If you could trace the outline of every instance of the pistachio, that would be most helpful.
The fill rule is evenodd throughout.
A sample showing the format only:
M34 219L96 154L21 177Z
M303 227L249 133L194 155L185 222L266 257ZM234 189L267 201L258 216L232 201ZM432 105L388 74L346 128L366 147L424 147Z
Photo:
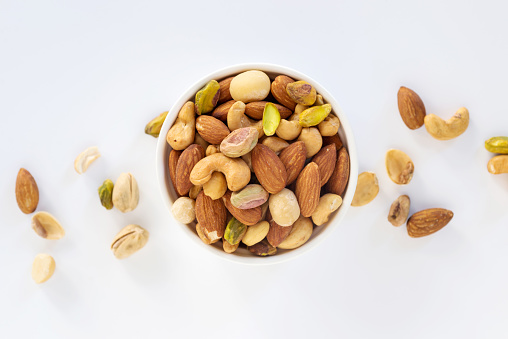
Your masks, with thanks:
M149 236L149 232L140 226L138 225L132 224L123 228L115 237L111 245L111 249L113 253L117 259L123 259L128 257L136 252L145 246L148 240Z
M195 100L195 111L197 115L205 114L211 112L217 103L220 96L220 85L216 80L212 80L206 84L201 90L196 93Z
M224 235L224 239L230 244L233 245L237 245L241 241L247 230L247 226L239 221L234 217L232 217L232 218L227 225L225 231Z
M314 104L316 100L317 94L315 88L306 81L297 81L292 83L287 84L286 90L291 99L298 104L309 106Z
M397 184L402 185L408 184L411 180L413 176L414 170L414 165L411 159L407 154L402 151L394 149L390 149L386 154L385 160L386 164L386 168L389 176L392 181Z
M145 128L145 133L152 136L156 138L159 136L161 128L167 116L168 112L169 111L165 111L155 118L148 123Z
M78 155L76 159L75 158L74 167L75 169L78 174L83 174L87 170L91 163L101 156L97 147L90 147Z
M409 214L410 202L410 198L406 195L400 195L392 204L389 213L388 217L388 221L394 226L398 227L405 223L407 219Z
M221 152L225 155L229 157L240 157L250 152L257 144L259 135L257 129L253 127L244 127L233 131L222 141L219 148Z
M112 198L113 203L116 208L122 212L128 212L134 210L137 206L139 199L139 192L138 188L137 183L134 177L131 173L122 173L117 180L114 186Z
M257 184L250 184L246 186L246 187L239 191L233 192L231 196L231 202L234 207L241 209L247 209L254 208L263 204L268 200L269 194L261 185Z
M265 135L270 136L274 134L278 127L281 119L280 114L276 106L272 103L267 102L265 106L263 114L263 130Z
M331 104L327 104L320 106L315 106L308 108L302 112L299 116L299 122L302 127L309 127L318 125L328 116L332 109Z
M242 239L242 241L245 245L250 246L254 245L259 242L263 240L267 235L269 231L270 226L268 222L266 221L262 221L252 226L247 227L247 230L245 234Z
M351 206L362 206L367 204L371 202L377 195L379 191L379 187L378 180L374 172L363 172L358 176L358 180L356 190L352 201Z
M265 240L262 241L257 243L251 246L248 246L248 250L252 253L259 256L268 256L273 255L277 253L277 248L276 248L272 246Z
M101 203L107 210L109 210L113 208L112 194L114 185L112 181L110 179L106 179L103 183L98 189L98 191Z
M56 240L61 238L65 235L65 231L57 220L50 214L46 212L39 212L32 216L32 227L34 230L40 237L51 240Z
M38 284L42 283L46 281L53 275L55 268L55 261L51 255L45 254L38 254L35 258L32 267L32 279Z
M485 141L485 146L486 150L493 153L508 154L508 137L504 137L502 136L500 137L493 137Z

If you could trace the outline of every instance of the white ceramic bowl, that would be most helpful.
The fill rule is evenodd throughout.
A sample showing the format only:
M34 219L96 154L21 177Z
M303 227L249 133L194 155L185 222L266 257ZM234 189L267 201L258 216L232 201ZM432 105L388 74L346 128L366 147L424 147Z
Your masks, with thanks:
M358 174L358 167L357 154L353 134L346 116L334 98L319 84L311 78L295 70L276 65L256 63L252 64L240 64L221 69L200 79L184 92L171 108L163 125L158 140L156 155L156 169L162 198L174 223L174 227L181 229L196 246L196 250L201 251L203 255L210 253L218 256L226 260L244 264L257 265L280 263L294 258L310 250L322 242L340 223L351 204L356 186ZM344 145L348 150L350 158L350 172L349 181L341 207L330 218L329 222L324 225L315 228L311 238L301 247L291 250L278 250L277 255L266 257L255 256L245 249L241 247L231 255L224 252L220 241L212 245L205 245L197 235L195 229L195 224L185 225L178 222L171 213L171 207L177 196L169 178L168 159L171 148L166 141L166 135L176 118L181 107L189 100L194 100L195 93L211 80L220 80L248 70L262 70L273 80L276 76L283 74L298 80L304 80L313 85L326 102L332 105L334 113L339 117L341 123L339 134ZM333 246L330 242L328 245Z

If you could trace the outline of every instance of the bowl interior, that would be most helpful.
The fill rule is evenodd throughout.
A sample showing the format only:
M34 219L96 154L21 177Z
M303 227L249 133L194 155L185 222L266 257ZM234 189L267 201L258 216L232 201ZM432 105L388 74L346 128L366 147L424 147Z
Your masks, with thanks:
M357 157L353 134L347 119L339 105L331 95L315 81L307 76L291 69L277 65L267 64L243 64L225 68L208 75L199 80L184 93L171 108L162 127L158 141L156 158L157 174L162 197L176 226L182 229L198 247L221 257L227 260L247 264L271 264L286 261L306 252L324 240L341 221L350 205L354 194L358 174L357 163ZM296 80L304 80L312 84L327 103L332 104L333 112L339 117L341 124L339 130L339 135L344 145L348 150L350 158L350 177L344 196L343 203L337 212L331 215L329 221L325 224L315 228L311 237L303 246L292 250L283 250L279 249L276 255L268 257L258 257L251 254L247 249L240 247L232 255L224 252L220 241L212 245L205 245L196 234L195 223L187 225L182 224L175 220L171 212L171 206L178 197L174 189L169 176L168 161L171 148L166 141L166 135L176 118L181 107L188 101L193 101L196 92L202 88L206 83L213 79L218 81L245 71L254 69L264 71L272 80L280 74L284 74Z

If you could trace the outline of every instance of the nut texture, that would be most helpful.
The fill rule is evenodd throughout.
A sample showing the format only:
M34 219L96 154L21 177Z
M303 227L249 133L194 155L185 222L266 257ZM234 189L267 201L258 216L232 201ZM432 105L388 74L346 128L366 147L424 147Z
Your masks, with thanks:
M508 173L508 155L500 155L494 157L490 159L487 166L488 170L491 174L497 174Z
M280 153L279 157L285 168L287 173L287 181L286 185L291 185L297 178L303 168L305 164L306 158L306 150L305 145L303 141L298 141L293 143L286 148Z
M16 200L19 208L23 213L28 214L32 213L37 207L39 200L39 192L38 187L35 180L28 170L21 168L18 173L16 181L15 190Z
M319 201L318 205L314 211L312 215L312 219L315 225L320 226L329 221L329 216L335 211L342 205L342 198L338 195L329 193L322 196Z
M222 199L214 200L207 196L206 196L202 190L198 195L195 207L196 215L196 219L203 229L203 234L212 242L223 237L227 218L227 211Z
M268 222L266 221L260 221L260 222L252 226L248 227L245 234L242 239L242 241L245 245L250 246L254 245L259 242L263 240L267 235L269 231L270 226Z
M265 99L268 95L270 91L270 79L264 72L256 70L251 70L239 74L233 78L230 84L230 92L233 99L239 101L246 103L254 101L259 101Z
M343 147L339 150L336 164L333 172L327 184L326 185L326 189L329 193L333 193L342 196L347 185L349 177L350 167L350 162L348 153L345 147Z
M243 188L249 183L251 175L250 169L243 159L235 158L229 158L221 153L216 153L202 159L195 165L190 174L190 181L195 185L203 185L210 180L214 171L222 172L225 175L228 187L232 191L236 191Z
M33 263L32 268L32 279L38 284L42 283L48 280L53 274L55 270L55 261L51 255L41 253L36 256Z
M273 246L274 247L278 247L280 243L282 243L287 237L290 233L292 229L292 226L286 227L281 226L277 224L274 220L271 220L269 224L270 225L269 230L266 237L269 244Z
M212 116L224 122L228 121L227 120L228 113L231 107L236 101L234 100L230 100L216 107L212 113Z
M329 144L321 149L313 158L312 161L317 164L319 169L320 183L321 187L325 185L328 181L332 174L334 170L336 162L337 152L335 144Z
M398 106L401 117L407 127L413 130L421 127L424 123L424 119L426 115L426 111L423 102L419 96L412 90L408 88L401 86L398 92Z
M449 119L446 121L433 114L426 115L424 120L426 129L433 137L439 140L447 140L455 138L465 132L469 124L469 113L466 108L462 107Z
M209 239L207 237L204 233L203 227L198 223L196 225L196 231L198 235L198 236L205 244L209 245L218 241L221 238L216 238L216 239L212 241Z
M407 222L407 229L409 236L414 238L426 236L434 233L438 231L448 224L454 215L452 211L440 208L432 208L430 209L424 210L416 213L411 216Z
M273 194L280 192L286 185L287 175L285 167L279 158L271 149L263 145L259 144L252 150L252 166L257 178L265 190Z
M271 85L271 92L273 96L278 102L286 107L291 110L295 109L296 104L291 98L286 91L286 88L288 84L295 82L292 78L284 75L278 75L274 80Z
M241 209L248 209L260 206L268 200L269 194L261 185L255 184L250 184L246 186L246 187L239 191L233 192L231 195L231 204L235 207Z
M408 184L411 180L413 176L414 170L414 165L411 159L407 154L402 151L394 149L390 149L392 150L387 151L385 158L385 162L388 175L393 182L397 184L402 185Z
M260 120L263 118L263 114L265 107L268 102L266 101L257 101L251 102L246 104L245 109L245 114L253 119ZM272 103L277 109L282 119L288 118L293 112L289 109L282 105L276 104L277 103Z
M234 77L229 77L225 79L224 79L219 82L220 89L218 103L219 104L232 100L232 97L229 88L230 88L230 84Z
M231 245L238 245L247 231L247 226L239 221L234 217L229 221L229 222L226 227L224 235L224 239Z
M322 138L320 133L318 129L314 127L308 128L303 128L297 140L305 142L306 153L306 157L309 158L313 156L319 152L322 146Z
M336 134L332 136L323 136L323 145L327 145L332 144L332 143L336 145L336 149L339 150L343 147L343 144L338 134Z
M204 114L211 112L217 103L219 99L220 95L220 87L219 83L215 80L211 80L199 91L195 94L195 113L199 115Z
M309 127L319 125L331 112L332 108L330 104L326 104L321 106L314 106L307 109L302 112L299 116L299 122L302 127Z
M145 246L148 240L149 236L149 232L140 226L134 224L130 224L122 229L115 237L111 245L111 249L114 255L118 259L123 259L128 257L136 252Z
M221 142L220 147L220 151L225 155L229 157L239 157L250 152L254 148L258 141L259 134L256 128L252 127L246 127L244 128L237 129L232 132Z
M65 235L65 231L58 221L50 214L46 212L39 212L34 214L32 218L32 228L40 237L51 240L56 240L61 239Z
M211 116L205 115L201 115L196 120L196 129L201 137L205 140L211 144L219 144L228 136L230 132L228 128L222 121L215 118Z
M79 174L83 174L93 162L101 156L97 147L93 146L95 147L90 147L78 155L74 162L74 167L77 173Z
M288 83L286 87L286 91L289 96L295 103L307 106L313 105L316 100L316 96L317 94L315 88L306 81L297 81L292 83Z
M323 137L328 136L333 136L337 134L340 126L340 121L338 117L333 114L329 114L320 124L319 122L318 128L320 132Z
M190 180L190 174L194 167L200 160L204 158L204 151L201 146L196 144L192 144L183 151L178 160L176 171L176 189L179 195L183 196L188 194L193 185L193 184Z
M247 209L240 209L234 206L231 202L231 198L232 194L229 190L222 198L225 206L232 215L242 223L246 225L253 225L257 223L261 220L262 214L262 210L260 206L255 207Z
M168 112L169 111L165 111L155 118L148 122L146 126L145 127L145 133L152 136L156 138L159 136L161 128L167 116Z
M189 101L180 109L178 116L175 122L168 132L166 136L166 141L171 145L172 149L179 150L183 150L193 143L195 137L195 133L196 121L194 109L194 103Z
M227 182L225 176L220 172L213 172L210 180L203 184L203 188L204 194L208 196L214 200L221 198L225 194L227 190Z
M263 121L255 121L248 118L245 114L246 105L242 101L238 101L233 104L229 110L227 117L227 123L230 130L233 131L240 128L249 127L253 127L257 129L259 138L264 135L263 126Z
M113 182L109 179L106 179L103 183L98 189L98 192L101 203L107 210L109 210L113 208L112 194L114 186Z
M194 221L196 217L195 210L195 202L193 199L186 197L180 197L173 203L172 208L172 213L176 220L184 224L188 224Z
M277 247L281 249L293 249L297 248L301 246L308 241L312 234L313 230L313 225L310 219L300 216L300 218L295 222L291 228L291 232L289 234Z
M388 221L394 226L398 227L405 223L407 219L409 214L410 204L410 198L406 195L401 195L391 205L388 217Z
M279 125L281 118L280 114L277 108L273 103L267 102L264 109L263 114L263 130L265 135L269 136L274 135Z
M352 201L351 206L362 206L367 204L371 202L377 195L379 191L379 187L378 180L374 172L364 172L359 175L356 190Z
M303 170L298 177L296 184L295 194L299 204L301 216L310 217L318 205L320 197L320 177L318 165L311 161Z
M276 194L272 194L269 199L269 209L271 216L275 222L281 226L290 226L299 218L300 214L300 208L297 199L295 195L290 189L285 188Z
M134 177L131 173L122 173L117 180L114 186L112 198L113 204L117 209L124 213L134 210L137 206L139 201L139 191L136 179Z
M493 153L508 154L508 137L493 137L485 141L485 146L486 150Z

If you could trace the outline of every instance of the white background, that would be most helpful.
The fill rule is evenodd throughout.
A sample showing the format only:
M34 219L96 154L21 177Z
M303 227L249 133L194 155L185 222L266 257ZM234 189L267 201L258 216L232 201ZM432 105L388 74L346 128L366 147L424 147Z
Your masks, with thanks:
M196 338L200 337L221 338L507 338L508 256L507 175L493 176L485 168L491 155L482 147L485 138L508 134L507 7L503 1L260 1L250 2L202 1L5 1L0 2L0 157L0 228L2 232L0 251L0 338ZM290 262L274 266L252 267L226 262L195 247L171 219L161 200L155 173L155 139L143 133L146 122L171 106L181 92L203 75L229 65L246 62L270 62L294 68L314 78L334 95L350 119L358 146L360 171L375 171L382 191L370 205L351 209L338 229L316 249ZM429 112L448 118L462 105L470 109L471 123L466 133L453 141L434 141L423 128L413 132L405 127L398 113L396 95L401 84L416 90ZM30 217L19 212L14 195L15 178L20 167L30 169L40 189L39 209L53 213L68 232L61 241L44 241L30 229ZM456 214L450 224L434 235L416 240L408 237L405 227L395 228L385 220L391 203L399 194L410 194L413 212L430 207L450 208ZM140 204L134 212L125 214L100 207L96 189L104 179L129 171L136 176L141 192ZM108 248L113 237L125 224L140 224L152 234L146 247L125 261L116 260ZM407 187L397 186L388 179L384 166L384 153L391 147L408 152L415 164L415 177ZM54 275L46 284L36 285L30 275L33 258L40 252L50 253L58 264ZM88 146L97 145L103 156L82 176L72 169L75 156Z

